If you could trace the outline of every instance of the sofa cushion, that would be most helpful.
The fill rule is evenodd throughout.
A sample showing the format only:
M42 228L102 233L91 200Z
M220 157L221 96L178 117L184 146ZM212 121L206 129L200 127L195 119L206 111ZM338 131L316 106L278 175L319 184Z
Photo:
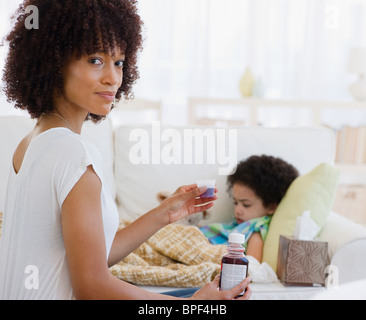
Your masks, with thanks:
M208 223L230 221L233 213L233 202L228 195L226 184L227 174L220 174L219 169L224 167L224 161L218 155L231 155L235 163L254 154L267 154L280 157L292 164L302 173L306 173L320 163L334 161L335 139L334 132L328 129L319 127L305 128L269 128L249 127L225 128L195 127L177 128L161 127L156 123L150 126L130 127L126 126L117 128L115 135L115 166L117 199L121 218L133 220L137 218L159 204L156 195L159 191L166 190L172 192L181 185L195 183L195 180L216 179L216 184L219 191L219 198L210 212L210 219L204 221ZM205 134L210 130L214 137L213 141L190 144L185 131L194 129ZM162 159L176 143L180 152L176 151L171 156L172 162ZM201 162L195 160L191 163L187 160L189 151L193 154L191 158L195 159L196 153L201 152L204 156ZM208 161L207 152L213 149L216 153L213 160ZM220 143L220 129L224 131L226 144ZM229 147L230 134L234 135L236 141L232 141L233 148ZM201 147L195 152L194 148L197 144ZM139 161L138 157L143 160L144 155L146 161ZM174 163L173 155L178 160Z
M296 224L297 217L302 215L306 211L311 211L311 217L316 223L321 231L331 210L334 200L339 177L339 170L327 163L322 163L306 174L301 176L294 180L278 207L272 218L263 250L263 261L267 262L276 272L277 264L279 241L280 235L289 236L293 236Z

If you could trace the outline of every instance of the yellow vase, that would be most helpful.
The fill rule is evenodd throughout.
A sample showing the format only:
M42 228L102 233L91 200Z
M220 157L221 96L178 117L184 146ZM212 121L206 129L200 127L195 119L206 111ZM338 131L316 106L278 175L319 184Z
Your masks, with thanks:
M253 89L255 81L254 77L250 69L251 68L247 68L240 80L239 87L240 93L241 93L243 97L251 97L253 94Z

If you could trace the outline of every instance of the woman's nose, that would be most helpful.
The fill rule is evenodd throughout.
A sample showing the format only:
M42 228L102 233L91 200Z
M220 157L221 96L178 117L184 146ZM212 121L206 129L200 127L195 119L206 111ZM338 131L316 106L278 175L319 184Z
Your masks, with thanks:
M103 83L111 85L117 85L121 83L122 81L122 76L121 71L117 70L113 63L113 66L109 66L104 69L104 71L102 81Z

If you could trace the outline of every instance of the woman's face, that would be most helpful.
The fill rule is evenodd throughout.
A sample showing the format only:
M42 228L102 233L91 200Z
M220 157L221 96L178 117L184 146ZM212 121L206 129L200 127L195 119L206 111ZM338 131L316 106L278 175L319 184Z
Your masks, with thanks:
M65 67L64 72L64 90L61 98L64 106L66 102L68 108L72 108L77 112L79 111L104 116L109 113L116 94L122 84L123 72L123 62L126 56L118 50L114 56L101 52L90 55L83 55L80 60L73 57Z
M232 188L232 193L235 207L234 208L235 221L239 224L245 221L256 218L273 214L277 206L276 205L265 208L263 205L262 199L257 196L253 190L246 186L241 184L235 183Z

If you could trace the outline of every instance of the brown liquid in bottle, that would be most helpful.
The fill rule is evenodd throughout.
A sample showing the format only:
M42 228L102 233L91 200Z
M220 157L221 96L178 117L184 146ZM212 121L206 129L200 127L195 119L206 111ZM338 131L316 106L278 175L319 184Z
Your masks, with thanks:
M219 287L224 290L230 289L245 279L248 275L248 270L249 262L243 253L244 249L240 243L231 243L228 247L228 253L223 256L221 264L221 273ZM242 296L245 291L243 291L238 297ZM225 284L221 283L225 280Z
M232 264L243 265L248 265L249 263L249 262L245 256L239 257L234 257L228 254L229 255L225 255L222 259L222 263ZM247 277L248 273L248 271L246 274Z

